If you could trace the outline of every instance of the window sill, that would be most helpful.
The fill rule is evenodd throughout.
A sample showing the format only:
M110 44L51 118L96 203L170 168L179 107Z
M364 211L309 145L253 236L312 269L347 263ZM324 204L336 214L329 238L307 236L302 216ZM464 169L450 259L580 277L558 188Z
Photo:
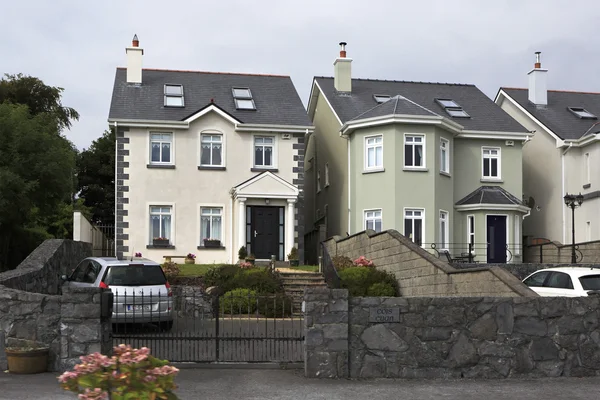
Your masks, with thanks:
M482 178L481 177L480 182L485 183L503 183L504 181L500 178Z
M451 174L447 172L441 171L440 170L440 175L446 176L447 177L451 177Z
M175 249L175 247L174 245L162 246L147 245L146 248L149 249Z
M583 185L583 189L587 189L591 188L591 183L590 183Z
M175 165L169 164L147 164L147 168L164 169L174 169L176 168Z
M251 172L263 172L267 171L274 172L278 172L278 169L276 168L261 168L253 167L252 169L251 167Z
M223 246L213 247L197 246L197 250L223 250L226 248Z
M410 172L427 172L429 171L428 168L422 167L405 167L404 166L403 171Z
M379 173L384 172L385 172L385 168L378 168L374 169L367 169L363 170L363 174Z
M225 171L226 169L226 167L222 166L197 166L198 170L210 170L221 171Z

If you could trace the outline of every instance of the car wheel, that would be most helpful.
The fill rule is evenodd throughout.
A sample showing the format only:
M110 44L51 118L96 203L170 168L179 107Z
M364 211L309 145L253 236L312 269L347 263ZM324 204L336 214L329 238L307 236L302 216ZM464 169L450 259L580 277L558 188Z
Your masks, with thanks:
M164 332L167 332L171 330L173 326L173 321L165 321L159 323L159 329Z

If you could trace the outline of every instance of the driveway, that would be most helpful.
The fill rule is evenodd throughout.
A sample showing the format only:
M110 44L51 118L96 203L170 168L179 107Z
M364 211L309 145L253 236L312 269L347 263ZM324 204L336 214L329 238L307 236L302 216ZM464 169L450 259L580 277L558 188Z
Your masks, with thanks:
M587 400L600 398L600 380L596 378L565 378L518 380L385 380L363 381L304 379L301 370L235 369L182 369L176 380L179 386L177 393L182 400L205 398L213 400L247 399L270 400L326 399L330 400L399 399L422 400L428 399L461 400L505 400L524 399ZM25 400L35 399L74 400L76 397L60 389L56 380L56 374L46 374L25 376L2 374L0 378L0 399Z

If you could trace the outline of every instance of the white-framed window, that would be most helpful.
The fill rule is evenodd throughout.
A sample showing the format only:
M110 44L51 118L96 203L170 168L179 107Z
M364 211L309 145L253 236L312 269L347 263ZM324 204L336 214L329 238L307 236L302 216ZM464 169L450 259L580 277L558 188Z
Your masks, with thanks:
M515 215L514 220L514 254L516 255L520 255L521 253L521 218L519 215Z
M584 156L584 174L585 180L584 184L590 184L591 180L590 160L590 153L585 153Z
M365 170L375 170L383 168L383 136L381 135L375 136L365 137Z
M172 232L173 210L173 206L161 205L151 205L149 211L150 225L150 243L152 244L153 240L158 239L168 239L170 244L172 244Z
M211 133L201 134L201 145L200 166L224 166L223 159L223 135Z
M473 245L474 248L475 240L475 216L473 215L468 215L467 218L467 243Z
M165 84L164 87L164 105L168 107L184 107L184 94L182 85L172 84Z
M449 219L447 211L440 210L439 215L439 245L441 249L449 249Z
M440 171L445 173L449 173L450 171L449 146L449 142L447 139L441 138L440 141Z
M243 88L236 87L232 88L233 95L236 109L241 110L256 110L256 107L253 98L252 94L249 88Z
M501 179L501 167L500 148L482 147L482 159L483 163L482 170L482 177L485 179Z
M425 168L425 139L424 135L414 135L406 134L404 140L404 164L405 168Z
M374 209L372 210L364 210L364 229L371 229L377 232L382 232L382 209Z
M321 191L321 177L320 170L317 170L317 192Z
M254 136L254 166L260 168L271 168L275 166L274 157L275 159L275 138L272 136Z
M150 135L150 164L173 164L173 156L172 152L173 146L173 133L167 133L152 132Z
M327 162L325 165L325 187L329 186L330 183L329 178L329 166Z
M200 237L200 242L202 246L205 239L219 240L222 241L223 234L222 230L223 226L223 209L220 207L200 207L200 230L201 228Z
M422 245L424 236L424 219L425 209L404 209L404 235L413 241L416 245Z

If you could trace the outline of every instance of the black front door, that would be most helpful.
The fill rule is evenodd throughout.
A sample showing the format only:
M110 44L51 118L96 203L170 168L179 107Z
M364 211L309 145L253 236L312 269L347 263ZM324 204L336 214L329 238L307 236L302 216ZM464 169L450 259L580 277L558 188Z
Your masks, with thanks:
M279 231L279 207L268 207L252 206L251 229L251 249L257 259L271 259L271 255L275 255L278 260L279 239L278 235Z
M501 216L487 215L487 263L506 263L507 259L506 252L507 239L506 234L506 216Z

